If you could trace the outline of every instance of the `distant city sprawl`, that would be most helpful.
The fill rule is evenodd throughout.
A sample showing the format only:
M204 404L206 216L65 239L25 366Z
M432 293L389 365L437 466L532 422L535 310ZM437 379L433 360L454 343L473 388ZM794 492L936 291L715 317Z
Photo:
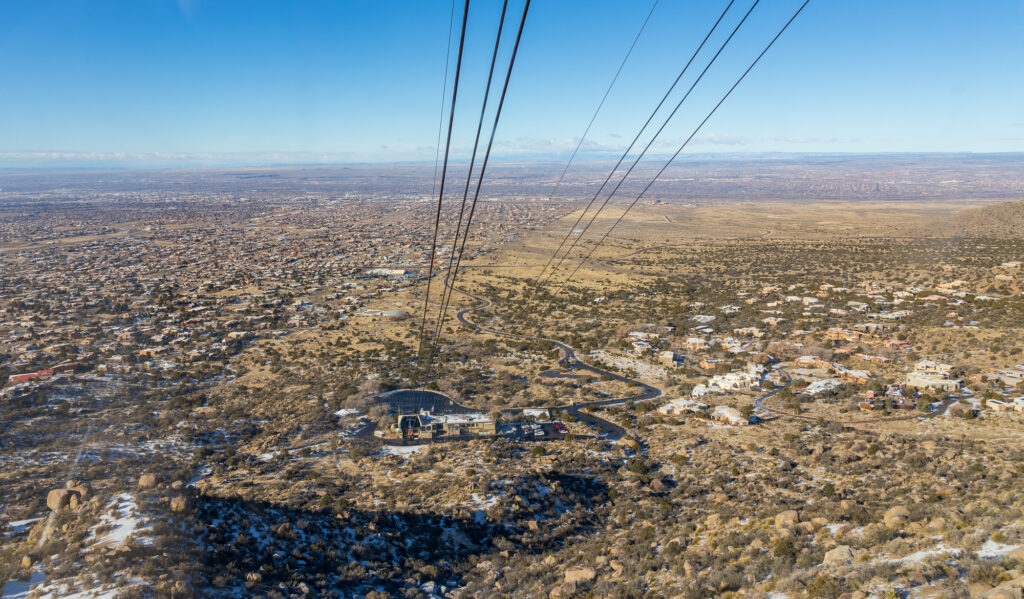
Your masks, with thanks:
M449 266L458 204L443 205L431 296L425 284L437 210L423 166L0 175L0 473L0 574L8 594L32 588L44 596L113 591L139 596L536 597L949 596L1015 593L1024 556L1018 476L1024 451L1024 211L1017 196L1019 165L1004 157L981 165L903 156L909 175L881 180L878 157L764 167L730 161L690 164L627 213L613 202L586 235L573 228L597 184L585 166L561 184L560 198L544 197L559 172L529 165L495 167L495 190L481 197L456 281ZM567 227L576 247L554 262ZM936 184L955 170L960 184Z

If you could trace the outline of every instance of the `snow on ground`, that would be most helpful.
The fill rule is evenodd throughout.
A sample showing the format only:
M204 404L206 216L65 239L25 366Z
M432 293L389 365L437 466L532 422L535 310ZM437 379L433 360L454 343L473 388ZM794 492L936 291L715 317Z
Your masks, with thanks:
M38 517L10 522L9 525L13 533L20 534L25 532L36 522L42 519Z
M55 584L51 586L44 586L37 589L40 592L39 599L115 599L124 593L126 588L114 585L114 588L107 589L95 588L88 588L81 590L73 590L68 585Z
M350 416L350 415L354 416L359 414L359 410L355 409L340 409L333 414L338 417Z
M1017 549L1020 545L1010 545L999 543L988 539L977 552L977 557L984 559L993 559L1001 557Z
M46 575L39 571L32 571L29 581L25 582L19 581L10 581L5 584L2 593L2 599L27 599L28 596L34 585L38 585L45 581Z
M618 369L633 369L637 374L639 379L663 379L667 377L667 372L665 368L653 365L644 361L639 360L620 355L610 353L604 350L594 350L590 352L589 356L597 359Z
M412 446L386 446L382 451L382 455L393 455L406 457L424 450L427 448L427 445L414 445Z
M112 526L109 532L95 542L96 547L117 547L124 544L138 531L145 530L140 528L140 519L138 513L138 507L133 497L127 493L121 493L112 500L109 506L116 505L118 514L116 518L107 513L102 514L100 523ZM146 538L135 538L139 543L146 544L152 540ZM95 536L95 528L91 535Z
M197 469L193 477L189 480L188 485L194 485L207 476L213 471L209 465L203 465Z
M486 522L487 518L486 511L496 505L497 505L500 499L497 495L493 496L482 497L478 494L474 493L470 497L475 508L473 512L474 520L477 524L482 524Z
M155 454L181 456L191 454L192 446L183 442L178 436L167 437L134 444L113 444L91 443L75 453L56 451L38 451L34 449L9 453L0 457L0 464L9 464L11 468L21 467L25 468L56 465L84 461L88 462L111 461L129 458L138 458L140 454L151 455Z
M40 599L114 599L124 594L128 590L137 585L139 581L135 579L128 579L121 575L115 575L115 582L104 584L76 579L47 580L35 588L33 597Z
M482 510L486 510L498 504L499 498L500 497L494 496L484 498L474 492L471 496L471 498L476 508Z
M878 561L890 563L920 563L930 557L937 556L947 556L954 557L961 554L962 550L958 548L949 548L942 544L939 544L931 549L925 550L921 550L901 558L883 558Z

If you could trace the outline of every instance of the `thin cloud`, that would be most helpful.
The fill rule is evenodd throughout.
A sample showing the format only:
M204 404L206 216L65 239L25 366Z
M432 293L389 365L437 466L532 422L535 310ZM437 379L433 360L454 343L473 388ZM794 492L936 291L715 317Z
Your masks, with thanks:
M701 136L695 137L691 143L701 145L722 145L735 146L748 145L754 141L748 137L726 134L709 133Z
M837 138L833 136L821 137L778 137L774 138L774 141L783 143L800 144L830 144L838 142Z
M55 151L9 151L0 153L0 168L18 168L51 167L66 168L87 166L92 167L174 167L256 165L285 163L296 164L325 164L358 161L366 156L349 152L228 152L224 153L210 152L89 152Z

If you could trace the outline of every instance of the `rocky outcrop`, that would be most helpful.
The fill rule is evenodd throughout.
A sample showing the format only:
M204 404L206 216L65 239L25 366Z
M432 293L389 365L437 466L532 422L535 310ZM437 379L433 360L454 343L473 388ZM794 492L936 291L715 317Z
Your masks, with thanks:
M899 506L895 506L886 511L883 517L883 520L886 526L892 528L898 528L908 521L910 513L907 507L901 505Z
M54 489L48 493L46 501L47 507L53 511L58 511L64 508L75 509L79 506L79 494L75 491L68 489Z
M830 567L835 567L851 563L855 556L854 552L848 545L840 545L826 552L823 559L823 565Z
M75 492L79 495L79 499L84 502L86 500L92 495L92 489L88 483L75 481L67 481L65 488Z
M148 489L156 487L157 482L155 474L149 473L145 473L140 476L138 483L138 487L141 489Z
M775 517L775 526L780 529L796 525L799 521L799 513L795 510L787 510L777 514Z
M972 593L971 596L981 599L1020 599L1024 598L1024 577L1019 577L1012 580L1006 581L992 589L977 593Z
M593 580L596 576L596 572L593 568L585 567L571 567L566 570L564 577L566 582L570 583L587 582Z
M641 447L640 442L630 438L624 437L615 442L618 446L630 451L638 451Z

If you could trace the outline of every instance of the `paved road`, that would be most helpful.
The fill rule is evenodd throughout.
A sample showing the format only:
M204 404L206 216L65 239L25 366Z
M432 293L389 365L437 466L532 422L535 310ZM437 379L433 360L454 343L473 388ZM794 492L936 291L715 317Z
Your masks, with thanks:
M444 286L477 301L476 305L459 310L455 315L462 325L475 330L495 335L524 340L547 341L559 348L563 356L562 362L578 370L588 371L600 376L607 376L614 380L627 383L634 383L643 390L640 394L623 398L580 403L562 407L578 417L584 414L580 409L589 406L611 406L631 401L653 399L664 396L664 392L657 387L604 370L580 361L574 349L566 344L556 340L487 329L470 320L467 315L472 312L490 307L493 303L488 299L451 286L448 272L444 279ZM845 425L868 424L891 421L909 420L924 417L935 417L943 415L950 406L958 400L944 400L936 410L926 416L912 414L881 419L839 420L833 421ZM817 422L823 419L788 412L769 407L764 402L789 384L788 379L785 384L779 386L755 399L754 405L755 409L785 417ZM607 421L587 414L587 416L599 422L604 430L611 431L615 429L618 437L625 432L622 428ZM673 247L669 245L660 245L639 250L621 257L626 258L654 249ZM517 267L520 265L504 265L500 266L472 265L463 268L502 268ZM764 238L773 232L769 229L759 236Z
M480 410L462 405L445 395L435 391L415 389L399 389L377 395L376 399L379 403L388 405L390 409L406 413L415 413L428 408L431 412L442 414L474 413ZM554 410L561 410L573 415L576 419L595 430L595 435L576 435L575 438L603 438L615 440L625 435L625 429L613 423L588 413L580 411L578 406L548 408ZM519 429L507 434L498 433L502 436L516 440L533 441L546 441L563 439L567 436L557 432L552 423L542 423L544 435L526 434ZM462 440L466 441L479 438L474 436L434 438L432 439L403 439L383 438L379 439L385 444L398 446L415 445ZM372 438L377 424L371 422L354 432L352 436L364 439ZM515 416L521 413L522 409L505 409L500 411L510 416Z
M768 407L764 404L765 400L777 394L786 385L782 385L755 399L754 405L755 409L785 417L814 422L822 421L827 423L834 422L844 425L875 424L886 422L910 420L920 418L930 418L943 415L951 404L956 403L957 399L948 399L941 402L938 408L927 415L915 413L899 416L879 418L852 420L831 420L789 412Z
M590 406L610 406L632 401L646 400L658 398L664 396L664 391L651 385L587 364L579 359L574 348L557 340L534 336L511 333L484 328L468 318L467 314L472 312L490 307L493 303L488 299L450 286L447 274L444 280L445 286L477 301L477 305L459 310L456 314L457 319L462 325L480 332L516 339L549 342L558 348L562 354L562 362L577 371L584 371L592 373L599 377L604 376L628 384L634 384L642 391L638 394L622 398L578 403L572 406L578 408Z
M471 321L466 315L471 312L489 307L493 304L487 299L450 286L447 274L444 279L445 286L477 301L477 305L459 310L455 315L462 326L481 332L517 339L550 342L562 352L562 362L577 371L584 371L636 386L641 391L637 394L626 397L549 407L553 410L562 410L596 431L595 436L612 440L620 439L626 432L623 427L582 410L587 407L605 407L633 401L655 399L664 395L664 391L651 385L584 363L577 357L575 348L556 340L487 329ZM436 392L424 392L416 390L399 390L381 395L380 400L390 403L397 403L400 407L410 409L422 407L425 403L429 403L447 412L457 412L476 411ZM387 444L398 445L426 443L431 441L390 439L383 441ZM376 426L371 423L357 432L354 436L370 438ZM546 434L536 440L552 440L556 435ZM522 411L517 409L506 409L503 413L513 414ZM493 266L475 266L479 268L497 268ZM455 440L447 437L444 441ZM417 393L424 396L416 397Z

